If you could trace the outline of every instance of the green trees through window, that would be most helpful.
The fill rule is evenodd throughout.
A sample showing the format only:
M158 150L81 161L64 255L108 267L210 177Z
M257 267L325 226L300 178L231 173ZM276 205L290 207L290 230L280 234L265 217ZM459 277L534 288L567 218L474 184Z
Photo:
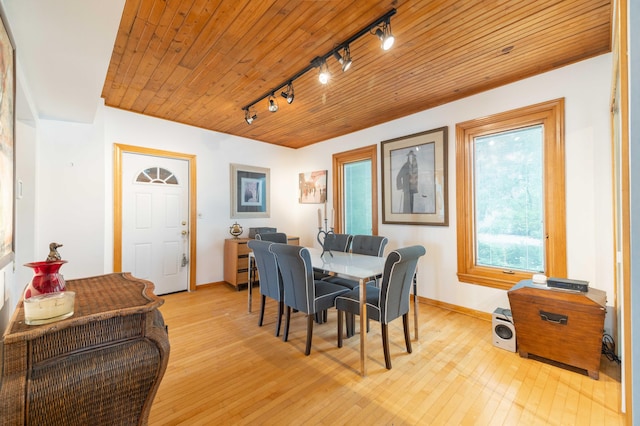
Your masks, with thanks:
M463 282L508 289L520 280L529 279L535 273L543 273L549 276L566 276L566 230L564 146L564 99L559 99L456 124L456 192L458 279Z
M476 231L476 264L482 265L536 272L544 272L544 221L543 198L543 128L539 125L521 129L474 138L474 180Z

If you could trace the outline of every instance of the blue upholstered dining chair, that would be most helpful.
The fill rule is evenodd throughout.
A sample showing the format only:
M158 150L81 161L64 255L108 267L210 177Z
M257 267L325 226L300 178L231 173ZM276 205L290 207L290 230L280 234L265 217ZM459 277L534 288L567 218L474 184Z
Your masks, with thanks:
M350 249L352 238L352 234L328 234L324 242L325 246L324 248L331 251L348 252ZM314 271L314 279L323 279L331 276L319 271Z
M262 327L263 323L265 306L267 297L274 299L278 304L278 310L275 336L279 336L284 308L283 289L282 283L275 256L268 248L275 243L256 239L248 241L248 246L253 252L259 275L259 287L261 295L261 300L260 313L258 325Z
M351 253L381 257L384 255L384 250L388 242L388 238L383 236L363 235L354 235L352 239L351 248ZM350 279L336 276L324 277L324 280L352 289L358 286L360 282ZM348 313L346 318L347 330L347 337L353 336L354 332L354 317ZM376 284L376 281L371 281L366 284Z
M384 249L388 243L388 239L383 236L360 235L356 235L352 237L351 253L382 257L384 253ZM358 281L336 276L331 276L329 277L325 277L324 280L352 289L359 285Z
M417 267L418 259L426 253L425 247L416 245L391 251L386 259L381 284L379 288L373 285L366 285L366 298L367 318L381 323L382 339L386 369L392 369L389 350L388 333L388 324L395 319L402 316L406 347L408 354L412 352L408 323L408 315L410 302L409 297L413 279ZM338 347L342 347L342 328L343 312L359 316L360 311L359 286L346 293L338 296L335 301L335 305L338 312Z
M361 235L354 235L352 241L351 252L354 253L382 257L384 254L384 250L388 242L387 238L383 236Z
M340 234L332 233L327 235L325 241L325 248L332 251L347 252L350 250L351 243L353 236L350 234Z
M314 280L310 254L308 249L300 246L279 244L272 244L268 249L275 254L282 279L284 294L284 302L286 309L285 326L283 340L288 341L291 309L295 309L307 315L307 331L305 355L310 355L313 330L313 325L315 314L334 306L334 301L336 297L348 291L345 287L319 280Z
M264 241L268 241L276 243L281 243L286 244L287 242L287 237L286 233L276 232L270 232L272 233L268 233L256 234L255 239Z

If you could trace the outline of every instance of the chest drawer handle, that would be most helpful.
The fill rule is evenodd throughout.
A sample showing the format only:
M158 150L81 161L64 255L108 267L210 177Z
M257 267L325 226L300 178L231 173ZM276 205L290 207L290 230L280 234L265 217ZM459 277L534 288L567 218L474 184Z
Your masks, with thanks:
M567 325L568 320L568 316L566 315L558 314L547 312L540 310L539 313L542 320L556 324Z

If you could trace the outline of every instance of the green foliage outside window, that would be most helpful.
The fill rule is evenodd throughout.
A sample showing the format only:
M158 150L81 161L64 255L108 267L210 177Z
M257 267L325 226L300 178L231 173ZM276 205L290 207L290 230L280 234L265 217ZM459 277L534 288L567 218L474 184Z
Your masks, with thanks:
M475 205L476 263L480 265L537 272L545 269L544 239L543 146L543 127L539 125L502 133L476 137L474 141L474 179Z
M371 192L371 161L367 160L346 164L344 168L345 184L344 192L345 196L345 232L354 235L371 235L372 231Z

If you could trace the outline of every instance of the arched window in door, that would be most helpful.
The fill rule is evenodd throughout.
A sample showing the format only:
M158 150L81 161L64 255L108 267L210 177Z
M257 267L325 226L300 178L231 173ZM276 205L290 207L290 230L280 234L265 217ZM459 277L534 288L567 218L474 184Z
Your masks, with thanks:
M164 168L160 167L152 167L143 170L138 174L136 178L136 182L143 183L154 183L161 184L178 185L178 181L175 175L170 171Z

